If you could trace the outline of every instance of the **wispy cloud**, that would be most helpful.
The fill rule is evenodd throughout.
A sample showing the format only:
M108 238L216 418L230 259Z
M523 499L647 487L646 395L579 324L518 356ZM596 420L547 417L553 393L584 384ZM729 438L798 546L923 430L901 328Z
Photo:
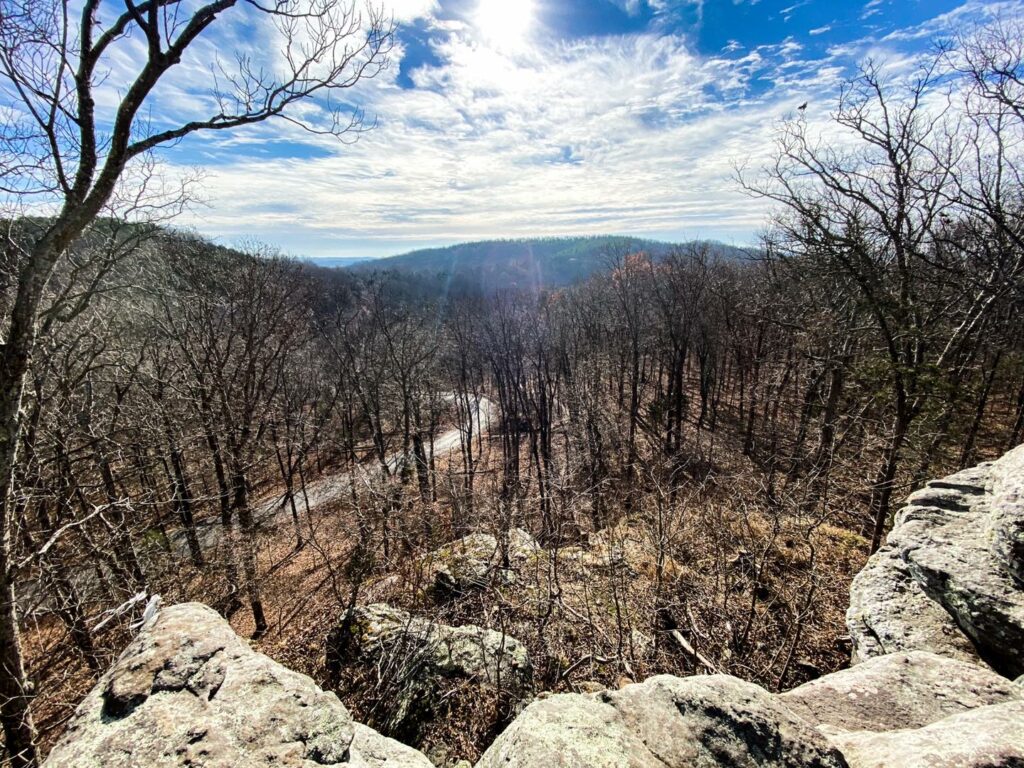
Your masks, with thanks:
M731 177L736 164L760 164L770 153L774 122L810 98L809 120L822 119L836 84L858 54L898 55L903 36L924 34L909 28L886 40L865 40L813 54L797 38L749 49L736 42L715 55L699 54L687 34L656 32L557 41L544 37L528 48L504 53L479 44L466 24L431 22L432 59L407 73L415 87L401 87L396 65L362 92L363 107L379 118L379 127L352 146L341 146L284 124L265 125L227 137L211 136L194 143L195 161L207 167L204 189L208 206L196 210L189 221L202 231L227 239L256 235L309 254L383 253L423 244L484 237L613 232L751 239L764 221L765 211L740 194ZM403 13L430 15L436 8L429 0L405 0ZM993 4L973 2L965 14Z

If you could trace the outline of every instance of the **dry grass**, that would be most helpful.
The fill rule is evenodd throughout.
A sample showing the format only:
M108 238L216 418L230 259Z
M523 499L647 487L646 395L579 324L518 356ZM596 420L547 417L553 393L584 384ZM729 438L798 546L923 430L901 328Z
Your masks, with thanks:
M850 531L851 519L844 509L829 515L808 515L795 500L769 505L751 464L726 444L714 451L711 472L673 499L650 492L633 501L629 516L598 532L591 529L585 498L564 494L556 506L569 534L516 565L513 582L495 577L487 587L439 603L422 556L455 537L452 517L457 505L440 481L437 502L414 501L415 484L408 485L403 506L390 515L388 547L382 546L383 521L368 514L373 496L363 487L358 508L347 495L315 509L305 522L308 543L296 551L293 524L287 518L261 531L258 552L264 604L271 630L252 645L288 667L307 674L323 687L331 686L325 666L325 640L351 596L354 553L364 564L357 601L384 601L452 625L471 623L508 633L529 647L535 671L534 692L591 690L662 673L685 675L721 670L777 690L843 667L848 661L844 621L849 582L865 561L866 541ZM415 743L443 764L459 758L475 760L515 713L518 703L501 692L468 690L465 683L452 682L442 714L420 730ZM45 745L51 744L94 679L69 646L60 623L50 619L26 628L27 650L45 695L35 703ZM372 668L353 667L333 686L356 717L376 726L382 682ZM227 591L221 574L179 566L158 584L166 602L210 599ZM480 467L478 497L470 527L487 532L496 529L496 474L488 453ZM511 522L535 531L539 529L536 489L528 486ZM105 660L111 660L130 635L122 624L101 637ZM244 607L229 618L241 637L253 634L251 614ZM359 515L369 522L371 551L356 550Z

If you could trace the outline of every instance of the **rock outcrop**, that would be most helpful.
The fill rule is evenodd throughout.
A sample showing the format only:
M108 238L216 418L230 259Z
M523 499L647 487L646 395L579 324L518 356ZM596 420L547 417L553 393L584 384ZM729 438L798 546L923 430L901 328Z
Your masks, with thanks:
M1024 593L1022 549L1024 542L1024 446L993 463L984 464L931 483L913 495L898 514L886 543L853 582L848 620L857 661L897 651L922 650L968 661L983 660L999 673L1013 678L1024 673Z
M812 725L848 731L889 731L921 728L946 718L979 708L1024 700L1024 688L983 667L925 652L909 652L877 657L848 669L812 681L781 695L779 700Z
M529 705L482 756L476 768L891 768L1022 768L1024 756L1024 446L1001 459L928 484L899 512L888 540L853 583L847 621L854 643L854 666L778 695L729 676L657 677L613 691L542 696ZM423 755L354 722L336 697L248 648L213 611L197 604L167 608L149 623L83 702L46 768L99 768L273 766L288 768L349 765L379 768L429 768ZM331 663L365 660L384 668L401 658L401 685L394 708L399 719L417 721L432 710L446 681L509 689L519 696L530 689L531 671L526 649L511 637L477 627L447 627L380 604L352 610L328 641ZM487 583L502 566L497 541L476 535L435 554L437 587L462 592ZM536 551L535 541L516 535L514 557L522 561Z
M760 687L728 676L679 678L662 675L617 691L589 695L575 694L557 695L532 703L483 755L476 768L689 768L693 766L844 768L848 764L829 740Z
M1024 764L1024 688L985 668L922 651L880 657L812 682L784 694L774 695L755 685L726 676L680 678L661 676L612 692L556 695L533 702L488 749L476 768L525 768L539 765L566 768L647 768L817 766L944 768L1014 768Z
M877 733L869 732L832 734L831 739L842 751L853 768L1014 768L1024 765L1024 702L1017 701L973 710L947 718L919 729Z
M847 620L854 644L854 667L819 679L778 696L730 677L657 678L613 692L551 696L531 704L482 757L477 768L529 766L664 768L699 766L849 766L853 768L1019 768L1024 765L1024 686L1008 678L1024 674L1024 560L1024 446L1001 459L929 484L910 498L887 541L853 583Z
M444 597L463 594L486 587L493 577L505 582L514 581L514 567L542 550L534 538L524 530L516 528L509 531L507 544L504 549L495 535L487 533L473 533L452 542L430 553L423 558L423 564L433 582L432 586L437 596ZM507 568L503 548L507 553Z
M1018 449L1007 455L993 466L991 478L991 495L990 534L992 542L992 550L999 563L1019 586L1024 585L1024 450Z
M329 666L336 669L347 663L366 662L380 668L402 669L402 673L392 706L388 726L389 732L413 734L420 723L433 717L443 696L446 682L470 683L495 690L500 689L519 699L529 691L532 680L532 669L527 649L522 643L506 634L472 625L453 627L415 617L404 611L384 604L374 604L366 607L358 607L346 613L328 639L327 655Z
M846 618L853 644L853 659L855 663L878 656L903 651L922 650L973 663L981 663L980 656L969 639L963 633L950 614L928 596L914 579L908 566L894 548L883 547L854 579L851 591L851 601Z
M358 766L368 768L430 768L430 762L418 752L353 722L351 716L334 694L322 691L307 677L291 671L251 649L217 613L201 604L184 604L163 609L142 630L78 708L66 732L47 759L45 768L150 768L154 767L237 768L244 766L278 766L282 768L312 768L316 766Z

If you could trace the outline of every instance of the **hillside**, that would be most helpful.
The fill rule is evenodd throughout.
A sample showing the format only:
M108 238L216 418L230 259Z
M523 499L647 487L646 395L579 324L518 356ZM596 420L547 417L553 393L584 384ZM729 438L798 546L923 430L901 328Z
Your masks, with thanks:
M573 3L566 0L348 0L88 2L0 0L0 186L0 768L1024 768L1024 0L802 1L785 10L759 0Z
M657 260L676 250L692 247L697 243L677 244L631 237L609 236L590 237L495 240L467 243L441 248L420 250L388 258L363 261L348 267L353 270L362 272L387 270L444 277L450 282L489 293L498 290L535 290L573 285L606 268L618 258L631 253L645 252ZM740 250L718 243L709 243L713 251L729 257L739 257Z

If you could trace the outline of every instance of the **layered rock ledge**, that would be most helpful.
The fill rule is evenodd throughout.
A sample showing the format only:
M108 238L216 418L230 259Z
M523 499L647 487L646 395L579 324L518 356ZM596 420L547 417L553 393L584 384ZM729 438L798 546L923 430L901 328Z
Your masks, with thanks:
M853 582L847 622L853 639L855 662L897 651L922 650L987 665L1009 678L1024 674L1024 511L1024 445L1000 459L933 482L911 496L907 505L896 515L894 526L885 544Z

